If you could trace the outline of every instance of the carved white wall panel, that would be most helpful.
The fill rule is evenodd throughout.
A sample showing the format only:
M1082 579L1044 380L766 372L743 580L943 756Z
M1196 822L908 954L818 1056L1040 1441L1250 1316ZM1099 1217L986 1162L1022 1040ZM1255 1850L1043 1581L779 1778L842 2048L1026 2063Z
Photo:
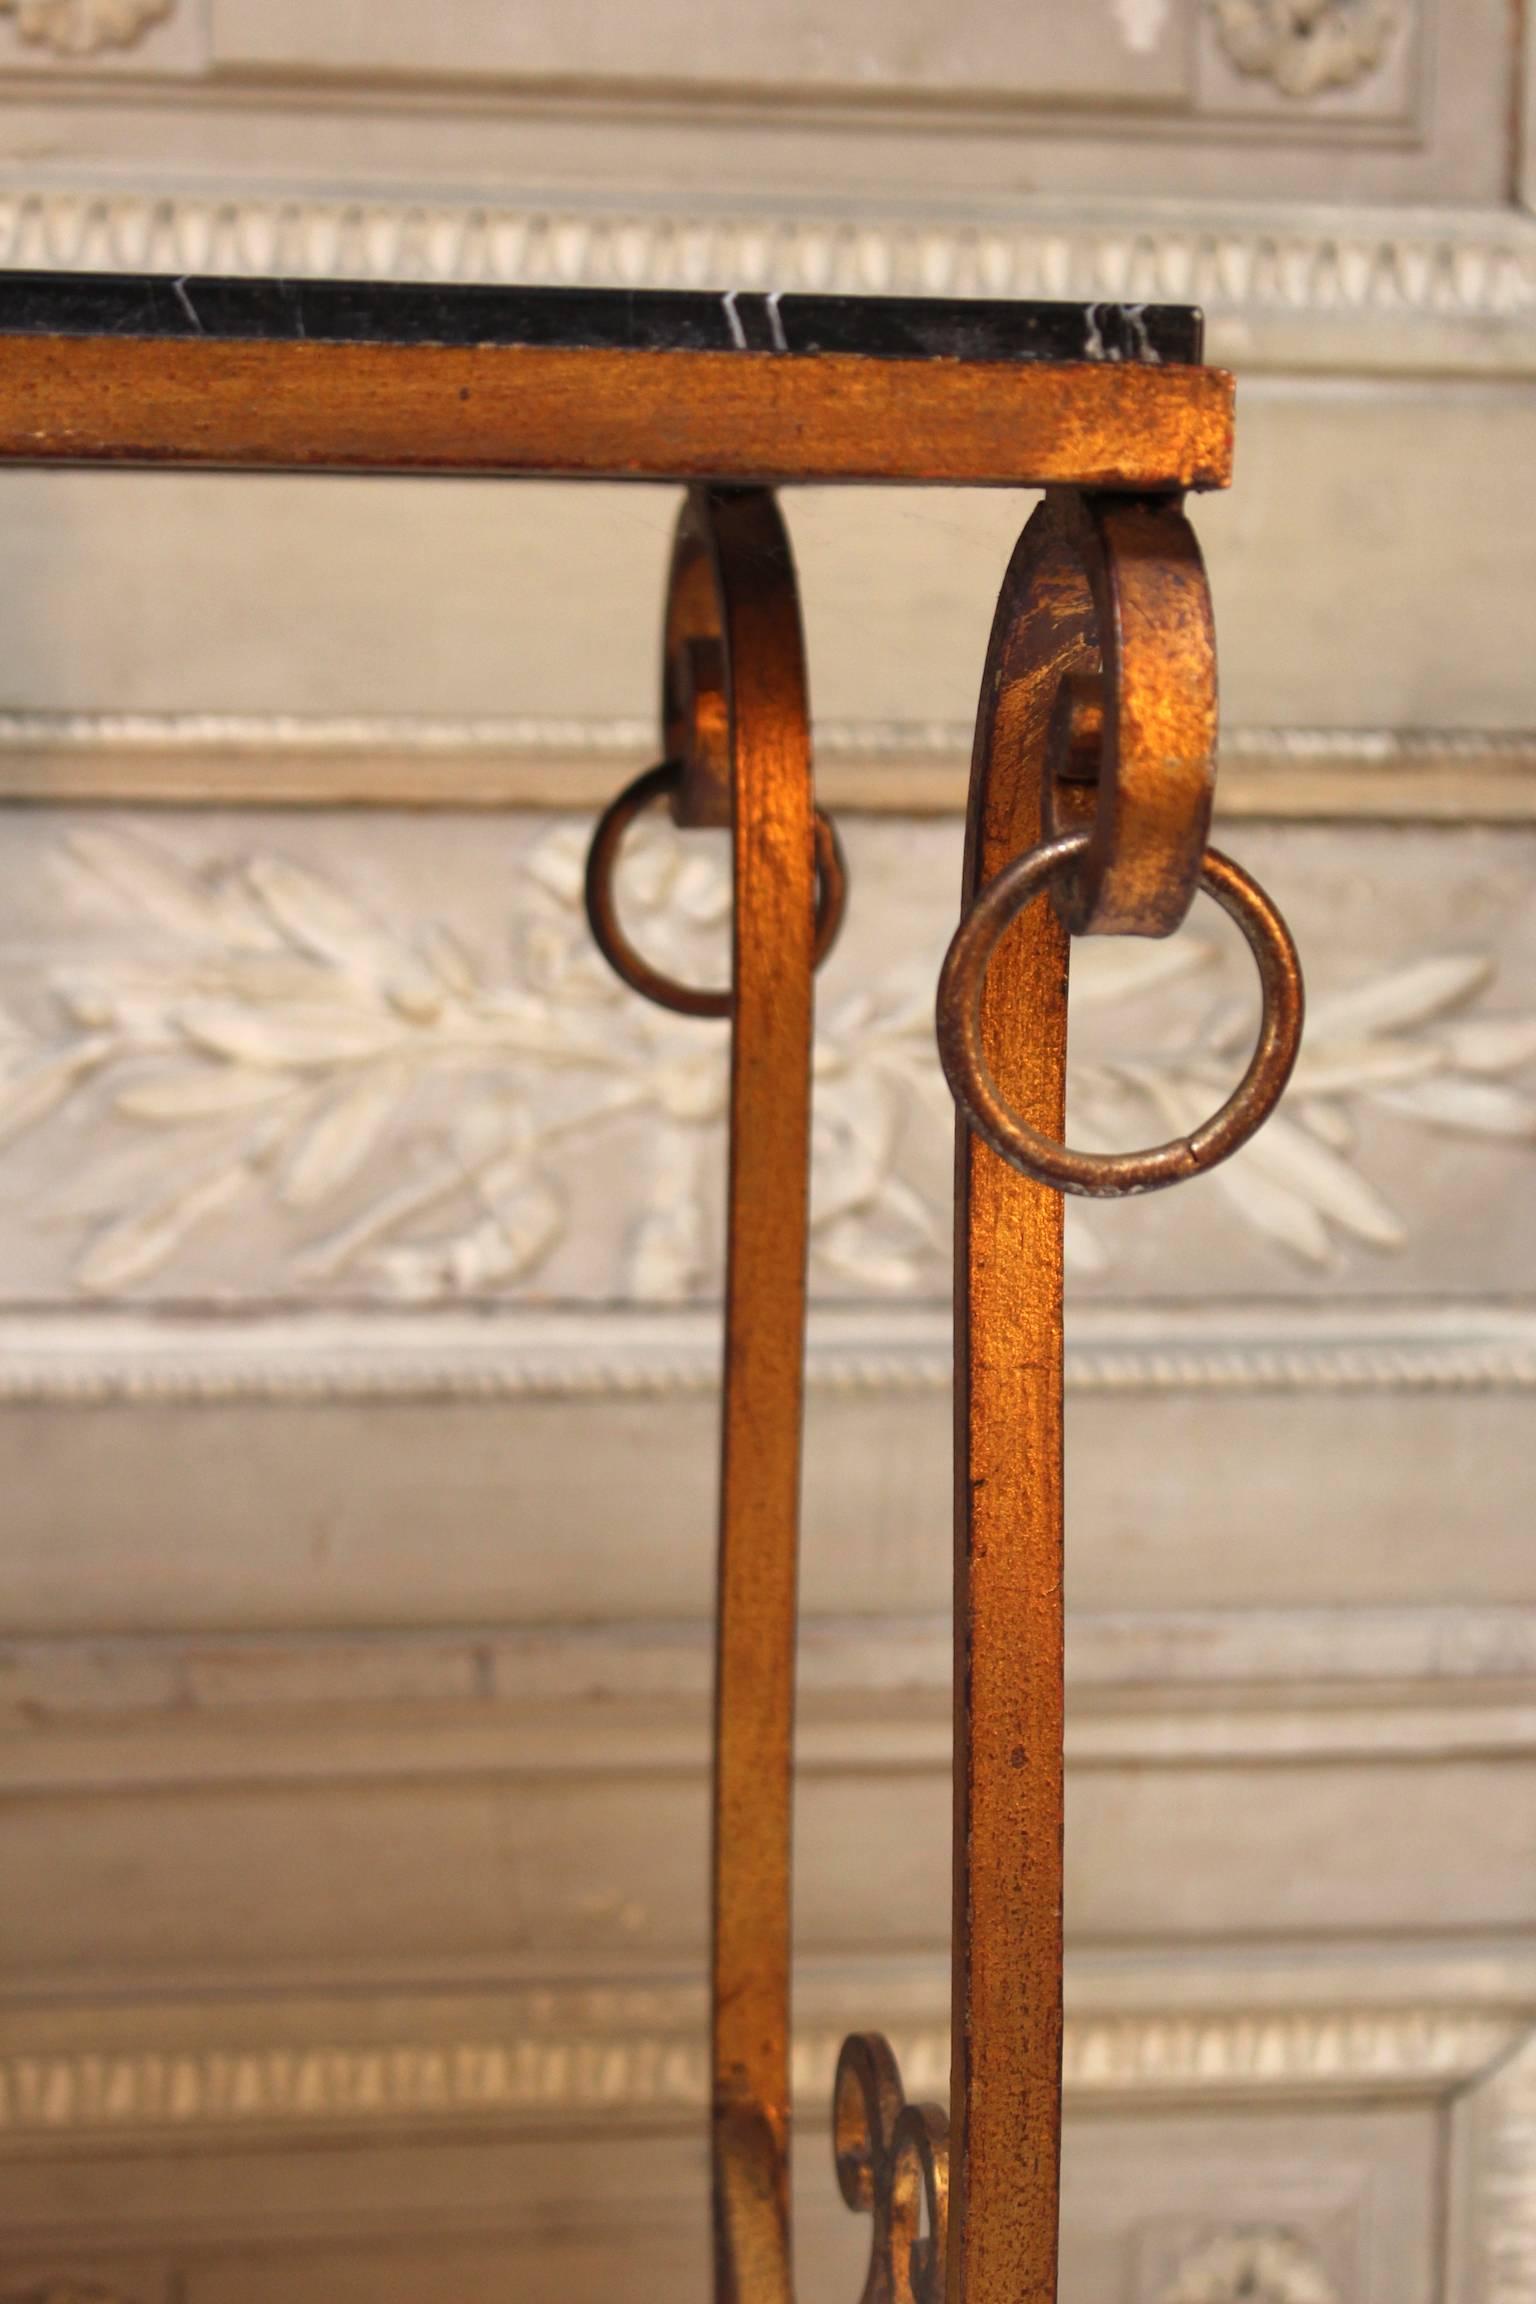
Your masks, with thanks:
M1316 197L1308 155L1327 150L1331 196L1501 201L1517 42L1497 0L1115 0L1044 0L1025 10L978 4L948 11L928 0L810 15L783 5L753 11L749 21L709 0L673 0L644 19L611 4L581 12L467 0L446 15L407 0L353 10L298 0L216 0L143 15L148 0L26 0L12 60L47 73L77 172L97 166L331 182L566 185L626 199L703 188L712 199L821 193L837 201L967 198L1010 204L1023 186L1067 193L1228 194L1238 167L1250 196ZM152 103L99 117L76 73L115 60L123 84L174 85L181 99L169 116ZM325 124L306 140L300 117Z
M699 2161L686 2136L668 2133L597 2140L576 2136L541 2145L470 2142L428 2151L327 2152L335 2208L328 2234L313 2228L313 2155L271 2149L261 2157L261 2207L227 2170L163 2158L75 2178L78 2195L105 2224L120 2223L128 2203L142 2226L185 2233L171 2254L179 2296L201 2304L354 2304L387 2294L393 2304L499 2304L510 2290L539 2304L601 2304L613 2295L617 2262L628 2274L625 2293L703 2304L708 2274L696 2213ZM1359 2304L1428 2304L1432 2244L1427 2206L1436 2127L1432 2115L1349 2110L1304 2123L1281 2115L1081 2124L1068 2132L1064 2293L1110 2304L1148 2304L1135 2264L1152 2204L1175 2193L1200 2204L1209 2230L1232 2199L1246 2222L1292 2216L1300 2240L1340 2252L1340 2228L1355 2233ZM802 2293L814 2304L846 2304L862 2277L868 2229L843 2208L831 2178L830 2143L820 2126L804 2134L795 2196ZM134 2259L119 2244L110 2257L113 2289L140 2304L162 2304L166 2253ZM43 2232L37 2223L24 2263L46 2278Z
M1095 2265L1100 2281L1077 2292L1147 2304L1331 2304L1389 2294L1424 2304L1434 2298L1433 2242L1429 2229L1431 2128L1400 2122L1392 2138L1365 2119L1352 2126L1336 2117L1319 2125L1298 2153L1303 2131L1268 2122L1267 2153L1241 2120L1227 2136L1213 2123L1184 2139L1184 2179L1170 2183L1173 2140L1143 2170L1140 2150L1130 2147L1126 2193L1152 2192L1130 2238L1130 2279L1102 2244ZM1334 2156L1328 2165L1313 2150L1330 2130ZM1116 2138L1124 2152L1130 2137L1122 2125ZM1113 2207L1102 2222L1114 2230Z
M718 1291L724 1033L654 1011L617 985L592 947L579 899L585 825L541 816L372 815L365 850L345 814L78 814L14 811L0 852L6 902L4 1077L0 1082L0 1299L14 1306L73 1302L442 1304L533 1299L652 1305L704 1300ZM1288 1296L1342 1283L1355 1296L1536 1288L1520 1223L1536 1138L1536 952L1525 893L1536 837L1523 831L1328 833L1249 827L1241 851L1279 895L1312 962L1309 1039L1282 1118L1208 1183L1125 1208L1068 1209L1069 1259L1085 1296ZM821 1299L940 1298L946 1282L949 1112L932 1049L931 989L951 924L959 839L953 823L850 821L854 911L819 996L812 1283ZM1076 958L1075 1132L1100 1144L1156 1140L1194 1123L1239 1068L1255 1007L1246 953L1213 913L1172 943L1088 943ZM720 847L659 831L637 838L622 879L632 919L673 969L701 981L720 974L728 893Z
M72 2199L74 2238L53 2237L52 2262L82 2269L101 2251L117 2292L158 2303L167 2269L179 2275L177 2294L262 2304L298 2297L311 2304L385 2293L408 2304L437 2304L451 2275L455 2300L518 2294L544 2299L612 2296L615 2261L622 2260L634 2292L701 2299L707 2290L696 2210L699 2156L685 2128L654 2122L593 2136L462 2138L403 2148L382 2138L361 2150L338 2136L318 2155L290 2130L241 2166L206 2151L0 2168L0 2215L22 2264L46 2277L49 2222ZM1439 2124L1432 2100L1393 2109L1346 2099L1306 2111L1167 2108L1151 2120L1112 2115L1069 2120L1064 2161L1065 2293L1129 2304L1158 2298L1157 2280L1223 2231L1286 2233L1290 2261L1311 2256L1358 2304L1429 2304L1434 2250L1431 2183ZM805 2294L817 2304L842 2304L856 2292L868 2236L837 2200L823 2120L811 2114L802 2126L795 2198ZM314 2224L315 2170L325 2167L330 2205L323 2233ZM98 2238L111 2232L140 2234L138 2251ZM14 2210L25 2202L28 2224L17 2231Z

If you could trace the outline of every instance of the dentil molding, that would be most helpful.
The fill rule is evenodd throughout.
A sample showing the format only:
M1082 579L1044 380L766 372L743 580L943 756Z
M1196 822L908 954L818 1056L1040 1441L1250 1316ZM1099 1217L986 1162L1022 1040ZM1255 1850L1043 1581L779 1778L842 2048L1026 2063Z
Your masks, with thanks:
M516 2129L563 2120L678 2123L708 2105L708 2053L692 1988L657 1987L501 1995L465 2027L418 2004L414 2027L350 2040L340 2005L319 2017L320 2033L295 2037L296 2013L274 2001L265 2017L243 2036L215 2011L178 2010L180 2025L155 2038L153 2009L128 2012L137 2040L114 2045L121 2021L92 2040L90 2011L68 2014L79 2045L0 2056L0 2150L98 2148L104 2139L184 2138L212 2143L262 2131L317 2136L489 2124ZM1442 2096L1477 2077L1522 2037L1512 2016L1427 2004L1421 2007L1067 2015L1063 2074L1069 2105L1226 2102ZM925 2096L946 2093L950 2058L945 2025L908 2021L890 2035L909 2088ZM807 2114L822 2111L843 2031L835 2022L797 2028L793 2054L794 2097Z
M469 1998L395 1993L382 2026L357 1999L56 2008L13 2017L0 2067L0 2163L91 2163L125 2148L149 2155L406 2139L420 2148L464 2137L531 2140L564 2130L613 2135L693 2129L708 2103L708 2060L699 1987L651 1985L512 1990ZM1069 2112L1213 2112L1225 2107L1478 2106L1478 2125L1458 2130L1455 2304L1527 2304L1531 2294L1533 2096L1509 2080L1536 2066L1528 2004L1489 1998L1486 1965L1468 1997L1453 1987L1398 2000L1412 1966L1387 1956L1369 1981L1306 1967L1262 1976L1248 1963L1225 1986L1248 2003L1241 2014L1223 2006L1219 1958L1186 1976L1167 1966L1094 1982L1069 1966L1063 2072ZM1147 2294L1150 2304L1336 2304L1310 2237L1278 2221L1203 2225ZM881 2001L902 2011L890 2033L912 2091L943 2100L949 2082L944 1973L935 1964L922 1978L881 1976ZM852 1977L812 1978L792 2055L797 2118L813 2129L823 2120ZM3 2304L122 2304L114 2294L44 2286Z
M1194 201L1033 199L990 214L586 206L529 199L335 196L280 187L259 190L39 179L14 173L0 184L0 263L9 267L289 275L623 287L672 287L1198 303L1208 312L1208 357L1252 369L1268 365L1527 372L1536 358L1536 221L1511 209L1356 208Z

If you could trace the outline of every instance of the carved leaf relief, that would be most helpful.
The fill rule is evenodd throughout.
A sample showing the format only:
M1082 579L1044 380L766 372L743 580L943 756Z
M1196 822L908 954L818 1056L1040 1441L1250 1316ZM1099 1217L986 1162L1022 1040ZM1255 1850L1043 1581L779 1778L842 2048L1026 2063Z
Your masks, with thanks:
M1402 15L1401 0L1208 0L1222 50L1241 73L1269 79L1285 96L1302 100L1356 85L1382 66Z
M35 984L13 979L0 1018L0 1189L29 1228L66 1243L76 1289L101 1298L184 1284L211 1243L271 1240L250 1262L302 1293L430 1302L558 1286L596 1211L607 1228L600 1291L628 1302L685 1301L717 1286L726 1029L664 1014L619 987L590 943L580 899L585 827L562 822L510 846L500 960L439 918L388 919L341 874L265 846L191 865L156 831L86 821L58 841L48 857L73 922ZM1484 952L1452 952L1391 966L1314 999L1302 1056L1284 1110L1212 1183L1232 1222L1267 1253L1325 1270L1351 1252L1400 1250L1409 1221L1361 1156L1361 1122L1509 1144L1536 1143L1536 1013L1495 1009L1495 962ZM948 1254L947 1152L953 1117L934 1054L932 1001L941 937L830 978L817 1012L812 1251L823 1290L854 1296L938 1294ZM1074 954L1073 1141L1105 1150L1186 1131L1220 1103L1247 1051L1252 1007L1227 991L1216 946L1188 933L1168 943L1090 938ZM717 970L730 897L722 858L643 831L627 853L622 900L637 932L664 965L699 982ZM1070 1259L1081 1274L1110 1267L1116 1237L1104 1211L1067 1208Z

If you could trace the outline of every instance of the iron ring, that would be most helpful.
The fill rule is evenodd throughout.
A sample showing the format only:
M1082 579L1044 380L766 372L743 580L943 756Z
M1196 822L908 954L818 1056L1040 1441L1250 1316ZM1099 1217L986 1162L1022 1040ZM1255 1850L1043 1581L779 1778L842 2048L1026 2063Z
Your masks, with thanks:
M1290 932L1268 896L1233 861L1207 848L1199 874L1200 885L1235 920L1253 952L1259 973L1263 1006L1257 1046L1241 1081L1216 1113L1191 1133L1151 1148L1117 1154L1084 1153L1056 1143L1026 1124L1005 1102L984 1056L981 1021L982 992L988 963L1001 934L1047 884L1075 864L1089 846L1089 833L1077 831L1034 847L1003 869L974 900L952 940L940 975L937 1020L940 1059L953 1096L969 1123L997 1155L1037 1182L1081 1196L1116 1197L1165 1188L1207 1170L1235 1152L1270 1115L1286 1086L1300 1046L1305 1001L1299 963Z
M614 873L622 843L634 821L654 802L676 791L683 771L680 762L666 761L644 772L610 802L596 823L588 853L585 877L585 905L594 940L613 970L631 989L672 1012L706 1018L730 1018L733 1002L732 990L693 987L677 982L641 956L620 924L613 892ZM818 808L813 815L817 894L812 966L819 966L837 937L846 907L847 873L841 844L832 821Z

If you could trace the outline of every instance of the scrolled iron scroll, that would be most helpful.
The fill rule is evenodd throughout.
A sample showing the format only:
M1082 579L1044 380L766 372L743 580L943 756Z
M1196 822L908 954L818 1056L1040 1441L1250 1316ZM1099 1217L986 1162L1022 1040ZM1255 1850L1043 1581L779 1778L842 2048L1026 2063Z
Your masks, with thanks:
M978 883L974 879L941 975L936 1016L941 1061L961 1115L1003 1161L1055 1190L1108 1198L1180 1183L1232 1154L1266 1119L1282 1094L1301 1044L1303 985L1293 942L1273 903L1241 869L1207 845L1215 772L1216 697L1213 623L1200 553L1179 503L1061 493L1050 494L1028 527L1009 572L987 662L973 769L973 815L986 812L1011 770L1031 796L1034 834ZM1258 964L1264 1006L1257 1046L1243 1079L1213 1117L1185 1136L1143 1151L1109 1155L1074 1152L1012 1105L989 1058L984 985L993 953L1035 895L1049 887L1061 923L1072 932L1166 935L1181 924L1198 889L1209 892L1243 930ZM998 771L993 744L1019 757ZM986 824L972 823L972 849L986 840Z
M841 912L841 860L829 830L816 832L803 643L793 563L778 507L766 489L693 489L678 524L669 585L663 677L663 740L672 768L609 810L596 840L587 883L594 930L624 976L671 1007L732 1017L726 1300L719 1526L711 1904L711 2127L717 2304L792 2304L790 2228L790 1799L807 1228L812 994L819 857L825 942ZM638 980L611 945L609 875L625 815L664 784L679 823L731 827L734 887L732 981L727 995Z
M1046 691L1041 838L1087 827L1089 844L1060 897L1061 916L1072 933L1169 934L1182 923L1194 896L1208 836L1214 788L1217 709L1214 626L1203 560L1178 501L1062 490L1050 492L1025 530L1031 570L1029 597L1017 601L1023 647L1034 653L1034 678Z
M1301 981L1288 935L1262 892L1208 848L1216 721L1213 627L1200 556L1178 500L1052 492L1026 527L1004 578L985 664L973 756L960 927L940 992L939 1039L960 1108L956 1142L955 1881L947 2210L933 2228L947 2261L903 2274L892 2230L906 2197L895 2180L899 2082L884 2044L865 2035L847 2043L839 2073L839 2171L848 2203L875 2213L877 2246L864 2303L942 2294L948 2304L1053 2304L1057 2292L1062 2016L1063 1620L1062 1609L1062 1189L1145 1190L1221 1157L1274 1103L1294 1055L1301 1024ZM1167 935L1181 923L1202 882L1239 917L1259 953L1267 1003L1256 1075L1208 1128L1106 1175L1063 1149L1069 931ZM869 2136L887 2138L885 2154L844 2149L843 2132L861 2102Z
M945 980L940 1034L962 1107L956 1154L955 1910L950 2114L904 2101L894 2057L878 2034L844 2044L834 2107L838 2177L847 2204L874 2219L866 2304L1053 2304L1056 2293L1062 2024L1061 1189L1145 1189L1232 1147L1231 1115L1150 1157L1169 1174L1072 1179L1063 1147L1068 931L1164 935L1180 924L1201 881L1241 916L1260 953L1269 1003L1259 1070L1240 1112L1255 1125L1282 1085L1300 1026L1300 983L1288 937L1265 898L1207 846L1215 724L1214 656L1202 568L1179 503L1058 492L1030 520L1006 574L988 649L973 758L962 926ZM625 809L665 788L679 823L732 825L735 883L729 1231L717 1657L712 1932L712 2096L717 2304L793 2304L789 2224L789 1802L805 1263L811 1000L818 864L799 614L787 541L766 491L697 490L680 521L669 592L663 711L669 769L618 805L593 872L598 926ZM822 839L822 920L840 908Z
M859 2304L945 2304L949 2178L949 2122L937 2105L906 2102L895 2056L882 2034L850 2035L839 2054L833 2097L834 2152L840 2190L848 2207L872 2218L871 2260Z

